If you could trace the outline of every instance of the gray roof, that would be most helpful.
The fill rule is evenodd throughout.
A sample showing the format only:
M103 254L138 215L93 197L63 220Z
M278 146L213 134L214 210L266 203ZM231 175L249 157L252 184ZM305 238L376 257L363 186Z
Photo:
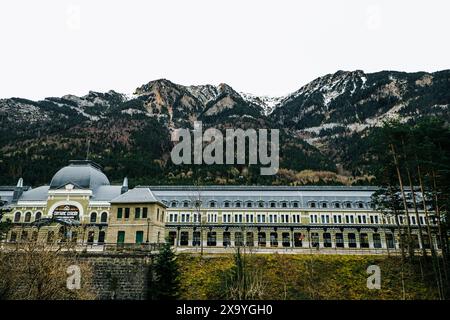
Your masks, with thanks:
M137 187L135 188L130 190L113 199L112 199L111 203L160 203L158 204L164 205L163 203L158 200L150 189L145 187Z
M0 186L0 207L12 201L13 197L14 189L16 187L12 186Z
M119 196L121 193L121 186L114 186L111 185L107 186L101 186L94 190L92 199L90 200L97 201L110 201L115 198Z
M46 201L48 196L48 194L49 186L42 186L37 188L29 190L30 191L25 191L19 199L19 201Z
M76 160L74 161L70 161L69 165L59 170L53 177L50 184L50 189L58 189L63 187L68 184L72 184L79 188L85 189L89 189L93 190L100 186L107 185L111 184L106 176L101 170L100 166L91 161L87 160Z
M200 187L192 186L150 186L150 188L158 199L172 207L172 202L175 202L175 207L184 208L183 202L187 201L190 208L197 199L201 201L203 207L208 207L211 202L215 202L215 208L224 208L226 202L232 203L229 207L237 207L232 204L239 202L243 203L252 202L251 207L258 207L255 203L263 201L265 209L271 207L270 203L275 202L277 208L282 207L282 202L288 202L288 208L293 207L292 203L296 202L298 208L305 208L309 207L311 202L317 202L316 208L320 208L320 203L327 202L329 207L333 204L338 203L342 204L341 209L347 203L351 203L351 208L357 208L359 203L364 203L364 207L366 208L371 199L371 195L378 189L375 187L359 186L355 187L339 186L260 186L204 186ZM242 203L241 208L248 207Z
M229 185L213 185L205 186L183 185L152 185L148 186L137 186L140 187L144 187L149 188L154 191L174 190L181 191L375 191L379 189L379 187L373 186L316 186L312 185L308 186L265 186Z

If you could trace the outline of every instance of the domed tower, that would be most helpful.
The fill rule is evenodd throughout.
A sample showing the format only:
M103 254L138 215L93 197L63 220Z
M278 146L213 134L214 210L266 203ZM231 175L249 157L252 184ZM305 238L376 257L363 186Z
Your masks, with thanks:
M110 185L109 180L103 172L101 166L94 162L89 160L71 160L69 165L59 170L53 177L50 184L50 190L66 188L68 185L72 185L74 188L94 190L101 186Z

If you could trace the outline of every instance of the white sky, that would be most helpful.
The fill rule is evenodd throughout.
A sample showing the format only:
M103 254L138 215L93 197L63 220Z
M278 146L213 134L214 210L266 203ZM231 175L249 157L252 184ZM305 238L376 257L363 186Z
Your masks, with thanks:
M0 0L0 98L17 96L34 99L67 94L85 95L89 90L106 91L110 89L129 94L138 86L154 79L165 78L180 84L212 84L227 83L237 90L262 95L282 95L296 90L316 77L339 70L361 69L367 72L384 70L417 71L434 71L450 68L450 1L429 0L425 1L399 0L376 1L354 0L271 0L162 0L158 1L130 0L125 1L105 0Z

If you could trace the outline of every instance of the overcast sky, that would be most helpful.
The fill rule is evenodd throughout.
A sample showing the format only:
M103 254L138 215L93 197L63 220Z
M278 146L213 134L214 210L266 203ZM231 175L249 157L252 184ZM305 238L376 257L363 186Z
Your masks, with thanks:
M0 0L0 98L16 96L35 99L66 94L86 95L89 90L100 91L114 90L130 94L138 86L154 79L165 78L180 84L212 84L227 83L237 90L262 95L283 95L296 90L316 77L339 70L361 69L367 72L384 70L417 71L433 71L450 68L450 0L405 1L323 0L162 0L158 1L130 0L125 1L103 0Z

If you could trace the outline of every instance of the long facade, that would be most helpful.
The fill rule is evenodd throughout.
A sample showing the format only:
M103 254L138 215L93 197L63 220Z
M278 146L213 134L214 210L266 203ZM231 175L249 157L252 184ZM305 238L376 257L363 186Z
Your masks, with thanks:
M99 166L91 161L73 161L54 175L49 185L36 188L24 187L21 181L14 187L0 187L1 210L7 212L2 219L12 221L13 225L5 241L12 243L32 241L42 241L48 243L66 242L78 245L98 246L113 245L141 245L147 243L160 243L168 239L173 246L181 248L227 248L241 246L269 249L287 249L318 248L399 250L399 225L403 230L407 224L406 216L392 217L383 215L371 205L371 195L378 189L374 187L312 186L292 187L286 186L139 186L129 190L126 177L121 185L111 185ZM418 227L426 224L425 212L420 209L418 220L415 214L410 214L410 226L416 248L430 248L429 238L425 233L423 244L418 238ZM432 235L432 246L439 248L438 240ZM435 228L434 218L430 212L430 225Z

